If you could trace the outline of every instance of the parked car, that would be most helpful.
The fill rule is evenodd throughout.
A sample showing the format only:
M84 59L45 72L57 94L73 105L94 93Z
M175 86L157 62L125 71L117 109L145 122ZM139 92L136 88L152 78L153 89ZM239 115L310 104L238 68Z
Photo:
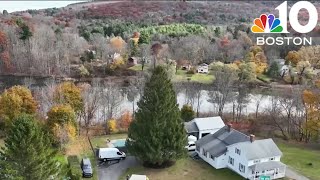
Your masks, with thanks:
M93 176L93 172L90 160L89 158L84 158L83 160L82 158L81 165L81 166L83 177L91 177Z
M132 174L130 177L128 174L127 179L128 180L149 180L149 179L146 175L142 175Z
M189 151L195 151L196 147L195 142L193 141L189 141L187 146L184 147Z
M100 148L98 151L98 159L101 161L105 161L103 162L107 161L116 160L121 160L126 158L126 154L118 149L116 148Z

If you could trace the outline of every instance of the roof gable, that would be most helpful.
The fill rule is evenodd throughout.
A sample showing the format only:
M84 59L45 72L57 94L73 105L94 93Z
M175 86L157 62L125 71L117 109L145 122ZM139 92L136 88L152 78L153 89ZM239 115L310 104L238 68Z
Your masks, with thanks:
M202 138L196 142L196 145L199 146L210 153L210 155L212 155L216 157L219 156L227 151L227 146L237 143L242 142L250 141L250 137L236 130L231 128L230 131L228 126L224 126L224 127L217 131L216 133L208 135Z
M256 140L252 142L243 142L236 145L238 147L241 149L247 159L250 160L265 158L273 157L278 156L282 156L282 153L278 147L274 142L273 140L269 138L269 139Z

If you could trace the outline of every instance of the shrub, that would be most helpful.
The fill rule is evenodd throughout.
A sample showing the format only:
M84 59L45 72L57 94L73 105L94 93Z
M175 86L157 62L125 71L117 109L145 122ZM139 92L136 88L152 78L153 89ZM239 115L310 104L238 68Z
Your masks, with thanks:
M87 68L86 70L86 66L85 68L82 64L79 68L80 74L81 77L85 77L90 75L89 71L88 70Z
M69 172L68 175L71 179L72 180L81 180L82 178L82 172L80 166L79 160L78 157L73 155L74 156L69 156L67 157L68 163Z
M188 72L187 70L187 74L196 74L196 70L197 71L195 67L192 67Z
M184 105L183 106L181 110L181 118L186 122L187 122L195 118L195 112L193 110L192 106L186 104Z

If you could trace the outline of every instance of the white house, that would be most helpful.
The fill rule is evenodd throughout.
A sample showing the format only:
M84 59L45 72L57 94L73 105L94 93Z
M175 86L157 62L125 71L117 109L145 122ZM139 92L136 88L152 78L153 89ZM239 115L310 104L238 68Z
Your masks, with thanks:
M226 168L230 169L247 179L254 180L259 180L260 176L270 176L271 179L283 178L285 175L286 165L280 162L280 160L282 153L272 139L255 140L254 135L248 136L236 130L232 129L231 125L227 125L215 133L206 136L196 142L196 151L201 158L212 166L217 169Z
M289 68L291 68L287 65L283 65L280 69L280 76L282 77L286 75L289 71Z
M277 63L277 64L280 69L279 71L280 71L279 73L281 77L282 77L288 73L289 71L290 66L285 64L285 59L276 59L272 60L272 63L275 63L273 62Z
M200 65L199 65L197 69L197 72L200 73L208 73L209 67L209 65L205 63L204 63Z
M186 121L184 125L188 135L192 135L196 137L199 139L209 134L212 134L216 132L220 129L226 125L224 123L220 116L215 116L217 117L196 118L195 118L191 121L187 122Z

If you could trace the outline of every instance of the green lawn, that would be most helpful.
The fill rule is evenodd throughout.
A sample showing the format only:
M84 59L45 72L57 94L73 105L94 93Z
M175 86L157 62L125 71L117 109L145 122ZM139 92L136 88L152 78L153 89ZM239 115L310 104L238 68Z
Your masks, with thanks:
M138 65L135 65L129 68L130 69L136 71L142 71L142 65L140 64L136 64ZM149 68L146 66L145 65L144 70L147 70Z
M283 142L278 142L277 144L280 149L283 153L283 157L282 157L281 161L294 169L298 172L313 180L317 180L320 179L320 151L318 150L312 150L302 145L296 145L290 144ZM312 166L308 165L308 163L312 163L313 165Z
M173 81L176 82L187 82L189 77L191 82L196 82L205 84L209 84L213 82L214 78L215 77L211 74L198 74L200 73L192 74L187 74L187 71L183 70L178 70L174 77L173 76ZM141 71L141 64L137 64L137 65L130 67L129 69L136 71ZM145 70L149 69L147 68L149 67L145 66Z
M257 79L263 81L261 82L270 83L272 81L272 80L273 79L268 76L264 74L259 74L258 76L257 74Z
M176 164L171 167L164 169L152 169L146 168L141 166L129 169L125 174L123 174L120 180L125 180L126 175L137 174L142 174L147 175L149 179L154 180L239 180L244 179L232 171L228 169L221 169L217 170L208 164L200 160L194 160L190 158L186 158L180 160L176 162Z
M196 82L205 84L209 84L213 82L214 80L214 76L210 74L198 74L200 73L192 74L187 74L187 71L182 70L178 70L173 79L174 82L187 82L189 77L191 82Z

